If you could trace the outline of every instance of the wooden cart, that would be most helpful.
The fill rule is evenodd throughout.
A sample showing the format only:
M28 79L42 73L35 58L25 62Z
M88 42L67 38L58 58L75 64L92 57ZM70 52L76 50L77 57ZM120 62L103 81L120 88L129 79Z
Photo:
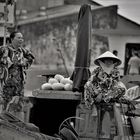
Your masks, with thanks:
M56 100L64 100L75 101L73 100L79 101L79 104L77 104L75 112L76 112L76 117L82 118L81 120L79 119L75 119L75 128L80 137L80 140L94 140L98 139L97 136L97 130L96 126L98 126L94 123L97 123L97 119L92 117L92 111L86 108L84 104L83 105L81 98L82 100L82 93L69 91L63 91L45 90L38 89L33 91L33 97L31 98L46 99L47 102L47 99ZM128 140L132 139L136 139L136 140L140 139L139 137L138 139L138 134L133 135L132 133L132 129L130 125L125 123L124 124L122 112L121 110L119 118L118 115L116 119L117 124L116 124L118 128L118 131L120 130L121 132L119 132L119 136L116 137L116 139L121 140L119 139L124 139ZM125 106L124 104L124 110L128 109L127 108L126 104ZM119 112L120 107L121 106L117 105L117 106ZM122 130L119 129L124 129Z

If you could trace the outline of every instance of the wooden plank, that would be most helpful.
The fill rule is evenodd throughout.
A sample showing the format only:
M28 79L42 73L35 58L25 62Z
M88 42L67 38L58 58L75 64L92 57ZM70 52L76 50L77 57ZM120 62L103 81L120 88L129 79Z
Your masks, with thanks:
M39 98L52 99L58 99L73 100L81 100L82 94L78 92L66 91L61 91L49 90L45 90L37 89L32 92L33 97Z

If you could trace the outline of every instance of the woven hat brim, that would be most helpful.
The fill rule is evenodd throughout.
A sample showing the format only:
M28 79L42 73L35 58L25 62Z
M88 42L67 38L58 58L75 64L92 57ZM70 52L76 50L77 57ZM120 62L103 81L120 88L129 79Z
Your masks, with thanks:
M120 65L122 62L119 58L109 51L106 51L106 52L102 54L98 57L97 58L96 60L95 58L94 64L99 66L99 60L104 61L102 60L109 59L113 60L113 62L116 63L116 66Z
M106 57L102 58L99 58L94 61L94 64L99 66L100 65L98 60L102 60L101 61L109 58L113 60L114 64L115 62L117 67L118 66L122 63L121 60L113 57Z

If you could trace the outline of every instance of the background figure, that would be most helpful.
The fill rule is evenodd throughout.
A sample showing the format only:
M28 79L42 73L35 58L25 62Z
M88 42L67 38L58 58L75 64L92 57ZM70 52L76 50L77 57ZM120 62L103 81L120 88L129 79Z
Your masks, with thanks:
M113 50L113 54L116 56L118 56L118 51L117 50Z
M7 67L8 71L8 75L3 88L3 93L4 105L4 109L6 109L7 103L11 101L14 96L24 96L24 88L26 76L26 71L31 65L33 63L34 57L30 51L25 49L23 46L24 41L23 36L21 32L15 31L10 34L10 39L11 43L6 46L4 46L7 51L8 49L8 51L5 61L5 66Z
M139 59L137 50L132 50L132 55L129 60L128 63L127 73L125 74L132 74L130 75L140 74L140 57Z

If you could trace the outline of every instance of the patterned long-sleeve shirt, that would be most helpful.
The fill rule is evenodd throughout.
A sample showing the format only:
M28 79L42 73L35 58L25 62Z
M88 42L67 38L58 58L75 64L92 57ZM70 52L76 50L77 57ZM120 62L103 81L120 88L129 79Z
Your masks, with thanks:
M5 101L8 102L12 99L12 97L17 95L18 97L19 95L23 96L24 92L24 87L26 76L26 70L30 67L34 60L34 57L32 53L24 48L19 48L15 49L12 45L8 45L10 46L0 47L0 53L3 52L3 54L0 59L0 62L4 67L7 71L7 73L6 77L2 77L6 80L3 81L5 81L3 85L3 92L2 90L3 96Z
M84 99L85 103L89 109L90 108L92 107L92 106L96 101L97 96L100 95L102 101L107 102L108 102L113 98L118 98L124 95L126 90L125 86L121 83L119 77L120 77L119 72L116 68L112 70L110 74L109 75L105 72L103 70L101 67L97 67L93 72L92 75L85 85L84 95Z

